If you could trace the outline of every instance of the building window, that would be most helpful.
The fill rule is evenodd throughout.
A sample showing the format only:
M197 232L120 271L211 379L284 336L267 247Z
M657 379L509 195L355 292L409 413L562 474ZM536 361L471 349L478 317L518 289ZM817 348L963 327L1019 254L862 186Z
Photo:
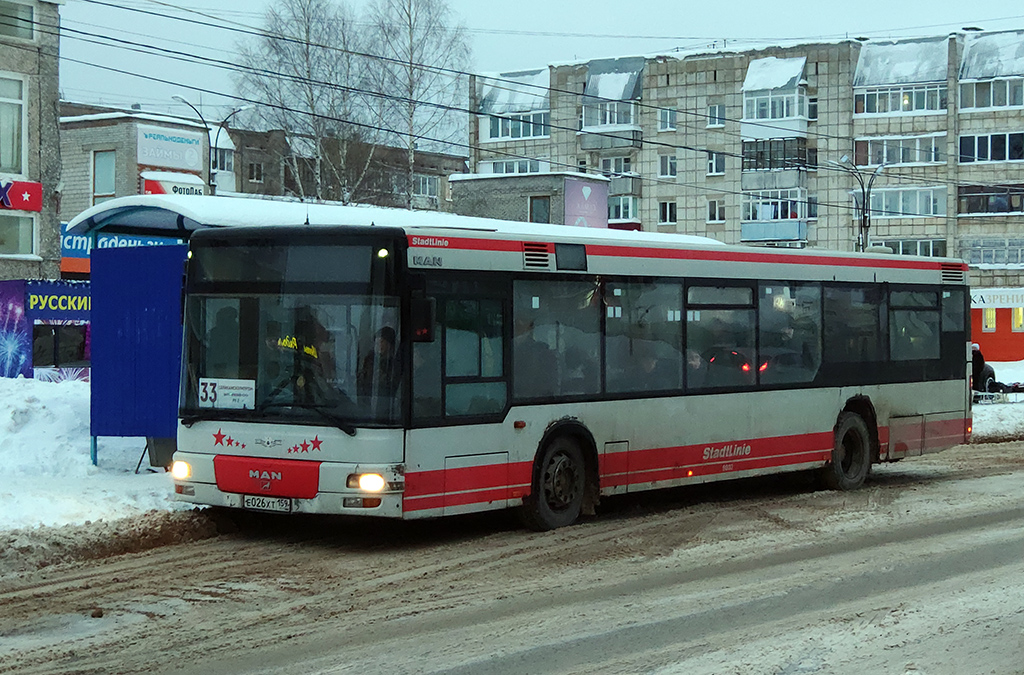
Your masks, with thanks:
M806 117L807 109L807 97L802 87L795 90L790 89L782 90L764 90L744 92L744 120L783 119Z
M725 125L725 104L713 104L708 106L707 127L721 127Z
M968 263L973 265L984 264L1010 265L1017 266L1024 263L1024 239L1016 238L989 238L974 240L963 240L960 247L962 256Z
M248 178L249 182L258 183L263 183L263 163L248 163Z
M873 242L879 245L887 247L892 250L895 254L902 255L916 255L934 257L946 257L946 241L943 239L912 240L886 240Z
M632 101L605 101L585 105L583 109L583 128L618 125L633 125L635 117L635 107Z
M754 141L743 141L743 171L757 170L805 168L817 166L817 152L815 148L808 148L804 138L791 138Z
M959 161L963 163L978 162L1013 161L1024 160L1024 133L1000 133L996 134L960 137Z
M671 131L676 129L677 121L677 110L673 109L659 109L659 120L658 131Z
M98 204L115 197L116 172L115 164L115 151L95 151L93 155L93 176L92 205Z
M673 177L677 176L677 157L674 155L661 155L659 158L659 177Z
M439 177L435 175L413 174L413 195L425 197L429 198L432 202L436 202L439 194Z
M677 221L677 203L674 201L663 201L659 203L659 224L675 224Z
M529 199L529 222L536 223L550 223L550 196L531 196Z
M33 7L29 5L10 2L0 1L0 36L18 38L29 40L33 40Z
M801 188L770 190L744 193L742 203L742 221L747 222L755 222L794 219L806 219L808 200L806 190Z
M22 174L24 150L23 123L24 110L23 103L23 82L19 80L0 77L0 172L16 174Z
M960 84L960 110L995 108L1002 107L1019 107L1024 106L1024 78L1017 77L977 82L965 82Z
M489 117L490 140L505 139L534 138L546 137L550 135L550 112L532 112L530 113L514 114L501 117L493 116Z
M818 97L812 97L808 99L808 112L807 116L809 121L816 121L818 118Z
M607 177L620 176L626 174L631 173L631 158L627 156L623 157L612 157L602 158L601 163L602 174Z
M725 222L725 199L708 199L708 206L707 223L714 223Z
M980 186L965 185L958 188L958 214L989 214L1024 213L1024 185Z
M1011 330L1014 332L1024 332L1024 307L1014 307L1011 312Z
M947 107L947 84L933 84L931 85L913 85L866 89L855 93L855 114L882 115L916 114L945 111Z
M609 220L633 220L638 219L638 199L634 196L625 195L609 197L609 203L608 216Z
M721 152L711 151L707 151L707 175L721 175L725 173L725 154Z
M870 205L872 217L885 218L935 216L944 216L946 212L946 190L943 186L934 188L893 188L875 189L871 194L871 201Z
M234 151L229 148L213 148L211 151L211 163L210 167L211 171L218 171L233 172L233 159Z
M982 330L987 333L996 331L996 308L983 308L982 315Z
M0 255L20 255L31 254L35 253L34 220L31 216L16 216L4 214L0 214Z
M859 166L876 166L883 163L889 166L904 164L937 163L945 161L945 152L946 134L935 135L861 139L855 140L854 163Z
M498 160L490 162L481 162L481 169L490 169L489 173L497 174L534 173L538 173L542 171L542 166L540 160L527 160ZM481 173L488 173L486 170Z

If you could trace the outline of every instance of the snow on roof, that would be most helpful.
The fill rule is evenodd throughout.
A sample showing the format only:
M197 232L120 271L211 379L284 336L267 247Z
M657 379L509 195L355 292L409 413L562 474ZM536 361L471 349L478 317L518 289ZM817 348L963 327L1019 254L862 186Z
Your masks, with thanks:
M513 233L530 237L550 237L556 232L592 238L621 240L625 236L634 237L647 243L686 243L698 246L725 246L714 239L690 235L653 233L624 233L614 230L510 221L455 215L434 211L423 211L331 203L317 203L224 196L137 195L112 199L92 207L72 219L67 228L68 234L86 234L112 226L123 232L135 230L150 232L165 231L170 235L181 236L195 230L208 227L297 225L326 226L337 225L415 227Z
M572 171L559 171L521 173L488 173L466 174L453 174L448 177L449 182L456 182L486 179L515 178L545 177L554 176L576 177L598 182L610 182L611 178L599 174L587 173L583 173Z
M138 120L150 122L169 123L177 125L202 129L208 128L199 123L182 118L164 115L152 114L140 114L124 112L109 112L84 115L60 117L60 124L67 124L81 122L112 120Z
M191 173L160 171L143 171L139 173L144 180L166 181L187 184L206 185L201 177Z
M546 110L550 108L549 97L550 77L548 68L543 69L504 73L489 77L481 76L477 78L477 88L479 100L479 113L501 115L510 113Z
M752 60L748 67L742 90L747 91L778 89L795 89L803 76L806 61L806 57L785 58L769 57Z
M627 57L625 58L593 60L588 63L588 73L584 92L584 96L598 99L627 101L639 99L641 95L643 70L646 61L644 57Z
M937 37L865 43L861 49L854 79L853 86L860 87L880 85L946 82L948 69L948 37Z
M208 130L209 138L209 145L211 148L215 147L221 149L235 150L235 146L232 141L228 130L221 127L217 127Z
M1024 30L986 33L968 33L965 37L964 49L959 78L966 80L977 79L988 79L1004 76L1024 76Z

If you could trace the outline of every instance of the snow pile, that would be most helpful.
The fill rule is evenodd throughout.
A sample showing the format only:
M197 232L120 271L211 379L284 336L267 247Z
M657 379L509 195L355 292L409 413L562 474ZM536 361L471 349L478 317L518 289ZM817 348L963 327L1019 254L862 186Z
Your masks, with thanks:
M98 467L90 464L89 383L70 381L54 383L25 379L0 378L0 466L4 467L4 479L0 486L0 530L121 518L154 509L168 511L178 506L171 502L173 487L169 474L148 472L148 461L143 461L143 473L135 474L134 470L145 447L145 439L100 439Z

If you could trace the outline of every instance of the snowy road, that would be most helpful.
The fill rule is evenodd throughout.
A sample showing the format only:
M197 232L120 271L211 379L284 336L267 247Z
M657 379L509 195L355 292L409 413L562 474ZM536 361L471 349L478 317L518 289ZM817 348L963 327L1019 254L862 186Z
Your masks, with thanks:
M758 481L619 499L604 505L600 516L573 528L537 535L492 516L424 523L388 524L315 520L265 520L238 533L124 555L0 576L0 672L37 673L391 673L453 672L534 673L653 672L661 675L719 673L1024 673L1024 442L966 447L877 469L864 489L850 493L813 491L800 479Z

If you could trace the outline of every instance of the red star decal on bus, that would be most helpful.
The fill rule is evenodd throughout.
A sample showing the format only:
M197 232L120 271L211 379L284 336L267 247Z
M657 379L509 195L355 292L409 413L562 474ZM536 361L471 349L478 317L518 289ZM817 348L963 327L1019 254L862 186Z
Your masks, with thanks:
M229 437L226 439L226 443L229 447L235 445L235 442L233 438Z
M310 445L308 441L304 440L302 444L301 443L302 452L304 453L308 453Z
M213 434L215 441L215 445L223 445L223 442L226 435L222 433L222 429L218 429L217 433Z
M312 449L319 451L321 450L321 445L323 441L319 440L317 435L311 442Z

